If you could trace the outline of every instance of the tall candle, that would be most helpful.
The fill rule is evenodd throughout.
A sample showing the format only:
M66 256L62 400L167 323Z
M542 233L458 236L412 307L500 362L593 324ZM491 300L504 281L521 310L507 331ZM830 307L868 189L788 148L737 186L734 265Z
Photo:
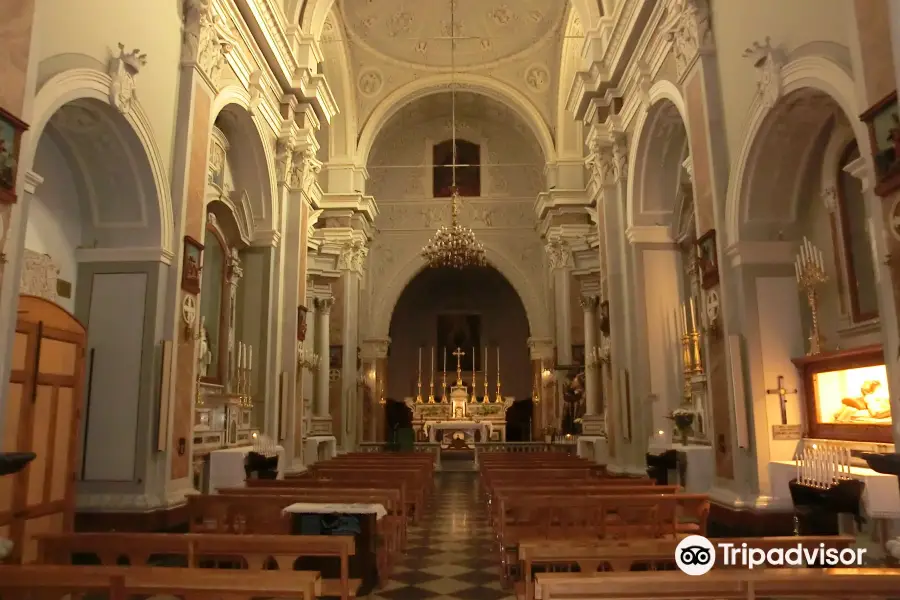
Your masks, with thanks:
M498 344L497 349L497 370L498 376L499 378L500 364L500 348Z
M433 381L433 376L435 368L435 349L432 345L431 350L431 375Z
M683 302L681 306L682 314L682 331L686 334L688 330L687 327L686 308L684 304Z
M240 342L238 342L237 353L237 361L236 367L240 370L243 366L242 359L243 361L243 344Z
M475 352L475 348L473 345L472 350L472 366L473 378L472 385L474 386L475 382L474 375L476 369Z
M446 366L447 360L447 356L446 347L444 347L443 350L443 372L446 372L447 368Z
M253 348L252 345L248 345L248 369L252 370L253 366L253 351L252 353Z
M422 364L422 347L420 346L418 350L418 371L419 379L421 382Z
M485 381L487 381L488 367L488 361L487 357L488 353L488 347L489 346L485 345L483 357L484 369Z
M800 261L799 257L797 257L794 264L795 268L796 279L799 284L801 276L800 273L801 273L800 266Z
M696 332L695 311L693 297L692 295L689 300L689 304L691 321L690 320L691 326L691 333Z

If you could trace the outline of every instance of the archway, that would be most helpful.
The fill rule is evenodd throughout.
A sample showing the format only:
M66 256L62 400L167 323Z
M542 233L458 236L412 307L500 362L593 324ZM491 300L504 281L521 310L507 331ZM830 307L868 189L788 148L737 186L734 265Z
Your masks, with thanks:
M25 163L43 177L43 183L28 201L22 284L22 290L52 300L74 313L88 328L88 352L85 363L90 375L81 439L85 441L80 472L84 492L116 485L121 493L137 490L149 450L151 392L153 387L152 361L145 361L155 347L154 324L157 313L163 261L170 257L166 247L171 231L171 211L166 190L160 188L152 144L134 124L142 124L140 109L133 105L127 117L96 96L90 87L83 96L64 102L43 120ZM42 111L55 104L43 90L36 103ZM59 86L48 82L51 92Z
M475 369L476 396L482 396L485 372L488 380L490 394L496 394L498 346L502 394L518 398L527 397L531 392L531 378L523 375L529 372L530 360L527 344L529 333L528 319L521 299L503 275L492 267L460 271L449 269L427 269L419 272L404 289L393 311L390 330L391 350L388 360L388 377L389 395L394 398L415 397L418 378L418 355L421 347L423 396L427 394L433 376L436 396L441 395L445 350L448 387L455 382L456 361L451 354L457 344L466 353L461 360L461 367L469 374ZM431 349L434 349L434 371L431 370ZM484 346L489 346L488 354L484 353Z

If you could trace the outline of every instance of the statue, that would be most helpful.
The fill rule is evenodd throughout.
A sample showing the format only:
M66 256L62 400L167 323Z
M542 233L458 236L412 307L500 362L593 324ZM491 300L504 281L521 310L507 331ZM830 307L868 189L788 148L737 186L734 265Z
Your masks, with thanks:
M200 377L207 377L208 375L209 366L212 361L212 353L210 348L208 331L205 325L205 317L201 318L200 333L200 346L199 359Z

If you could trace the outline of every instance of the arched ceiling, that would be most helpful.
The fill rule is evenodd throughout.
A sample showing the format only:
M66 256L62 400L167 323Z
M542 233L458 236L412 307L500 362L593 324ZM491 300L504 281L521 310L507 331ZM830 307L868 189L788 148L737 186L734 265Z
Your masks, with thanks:
M427 0L416 2L405 0L339 0L348 33L354 42L386 59L426 69L449 69L454 61L457 68L476 67L483 68L527 53L560 30L568 4L562 0L517 0L511 3L498 0ZM455 57L451 60L451 36L457 36ZM451 2L455 3L454 21L451 25Z

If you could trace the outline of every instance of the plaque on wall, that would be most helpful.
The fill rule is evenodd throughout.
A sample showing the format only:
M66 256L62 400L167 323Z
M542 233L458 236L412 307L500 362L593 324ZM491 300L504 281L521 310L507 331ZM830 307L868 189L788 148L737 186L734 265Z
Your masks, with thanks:
M772 440L779 441L798 440L803 437L802 425L798 424L777 424L772 426Z

